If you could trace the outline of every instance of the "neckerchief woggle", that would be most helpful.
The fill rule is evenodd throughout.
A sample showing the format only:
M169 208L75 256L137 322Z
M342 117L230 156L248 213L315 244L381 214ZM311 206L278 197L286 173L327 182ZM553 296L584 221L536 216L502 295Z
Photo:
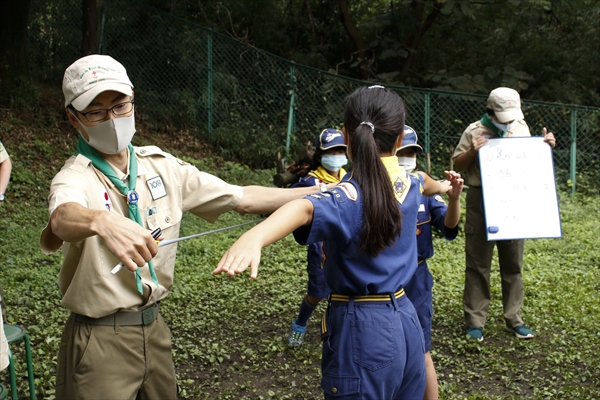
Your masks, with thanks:
M137 192L135 192L138 170L138 166L133 147L130 142L128 146L129 156L129 186L126 186L122 180L118 178L113 169L103 157L94 149L80 136L77 145L78 154L81 154L90 159L94 167L103 173L127 199L129 219L136 222L143 227L141 216L137 204L139 199ZM143 295L143 290L141 272L139 267L135 272L137 289L139 293ZM158 286L158 280L151 260L147 263L152 280Z
M486 113L480 120L481 124L490 129L491 129L494 134L498 136L503 137L506 132L504 132L499 129L493 124L491 119L489 115Z
M320 166L315 170L311 171L307 174L314 177L327 184L332 183L337 183L341 181L347 172L342 167L339 171L339 175L340 179L333 177L324 167Z

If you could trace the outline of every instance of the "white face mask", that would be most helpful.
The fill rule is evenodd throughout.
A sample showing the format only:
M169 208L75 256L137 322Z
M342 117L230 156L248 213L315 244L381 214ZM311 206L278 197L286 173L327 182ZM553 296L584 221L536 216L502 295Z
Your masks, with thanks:
M88 144L99 152L106 154L119 154L127 148L136 131L135 127L134 112L130 117L112 118L92 127L87 127L81 123L79 124L89 137Z
M348 158L344 155L336 155L326 154L321 157L321 164L325 169L330 171L335 172L339 171L342 167L348 163Z
M491 122L492 120L493 125L497 127L501 132L507 132L509 129L511 125L511 123L507 124L502 124L497 122L492 119Z
M407 172L407 173L411 173L416 167L416 157L398 157L398 161L399 165L404 167Z

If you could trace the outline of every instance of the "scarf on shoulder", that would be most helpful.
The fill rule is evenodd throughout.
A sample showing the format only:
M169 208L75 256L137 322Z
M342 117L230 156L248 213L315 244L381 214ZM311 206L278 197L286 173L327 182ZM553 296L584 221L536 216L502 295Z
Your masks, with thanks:
M481 124L490 129L491 129L494 134L500 137L503 137L504 133L493 124L491 119L489 115L486 113L480 120Z
M395 155L393 156L381 157L381 160L389 175L394 191L396 199L401 205L403 203L411 187L411 181L405 169L398 164L398 159Z
M339 171L340 180L331 175L326 169L321 166L320 165L317 169L313 170L308 173L309 175L314 177L327 184L330 183L337 183L341 181L347 172L342 167Z

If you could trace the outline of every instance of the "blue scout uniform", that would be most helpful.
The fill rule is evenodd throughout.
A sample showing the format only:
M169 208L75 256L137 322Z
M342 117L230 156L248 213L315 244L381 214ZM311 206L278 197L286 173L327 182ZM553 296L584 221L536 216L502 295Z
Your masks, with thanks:
M298 229L293 234L300 244L323 242L325 276L332 293L324 320L324 338L322 360L322 387L326 398L399 399L422 398L425 386L424 347L423 336L414 307L404 294L404 289L417 267L416 224L422 189L421 178L407 174L403 167L398 166L397 156L381 158L391 177L403 217L402 232L392 246L384 249L375 257L358 250L363 221L361 190L351 176L347 177L330 192L305 197L313 203L314 211L312 225Z
M432 302L432 296L433 278L428 268L426 259L433 257L434 251L432 237L432 226L435 226L444 236L448 240L453 240L458 235L458 226L452 229L446 228L444 222L447 210L447 205L440 195L437 195L432 197L422 196L417 218L417 228L418 266L412 278L405 289L406 294L413 304L417 312L420 323L422 328L425 341L425 351L431 351L431 331L433 311Z
M308 245L307 256L307 269L309 277L307 289L308 295L321 299L327 298L329 296L330 292L326 281L322 264L322 244L320 243L313 243ZM296 183L291 186L292 188L301 187L308 187L319 186L320 183L324 181L309 173L310 174L302 178ZM327 173L324 168L321 166L316 169L317 176L324 176L323 172ZM340 173L341 178L345 175L345 171L341 168ZM338 182L332 176L331 182L324 182L327 183Z

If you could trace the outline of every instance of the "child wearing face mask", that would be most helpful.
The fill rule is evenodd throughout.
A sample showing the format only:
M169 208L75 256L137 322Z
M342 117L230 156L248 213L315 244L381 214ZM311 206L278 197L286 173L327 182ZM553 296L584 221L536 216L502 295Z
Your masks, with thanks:
M452 190L448 191L449 201L448 206L439 194L432 197L422 196L417 216L417 234L418 266L412 278L405 288L407 296L412 302L416 310L422 328L425 341L426 391L425 389L424 399L438 399L438 387L437 376L430 352L431 348L431 331L433 311L432 304L432 296L433 278L428 268L426 260L434 255L432 239L432 225L442 232L447 240L452 240L457 236L460 213L460 195L462 191L462 179L458 185L453 185ZM410 127L405 125L404 129L405 133L401 146L397 153L399 165L404 167L408 173L413 173L416 167L416 160L417 154L422 152L422 147L417 144L417 133Z
M344 141L343 132L333 128L326 128L318 135L315 142L316 149L314 154L310 172L291 187L321 186L325 192L324 185L330 183L339 183L346 173L343 167L348 163ZM297 318L293 322L286 342L292 347L299 348L303 344L308 320L321 300L327 297L330 293L326 282L322 265L322 256L321 243L315 243L308 246L307 257L308 284L307 293L301 302Z

